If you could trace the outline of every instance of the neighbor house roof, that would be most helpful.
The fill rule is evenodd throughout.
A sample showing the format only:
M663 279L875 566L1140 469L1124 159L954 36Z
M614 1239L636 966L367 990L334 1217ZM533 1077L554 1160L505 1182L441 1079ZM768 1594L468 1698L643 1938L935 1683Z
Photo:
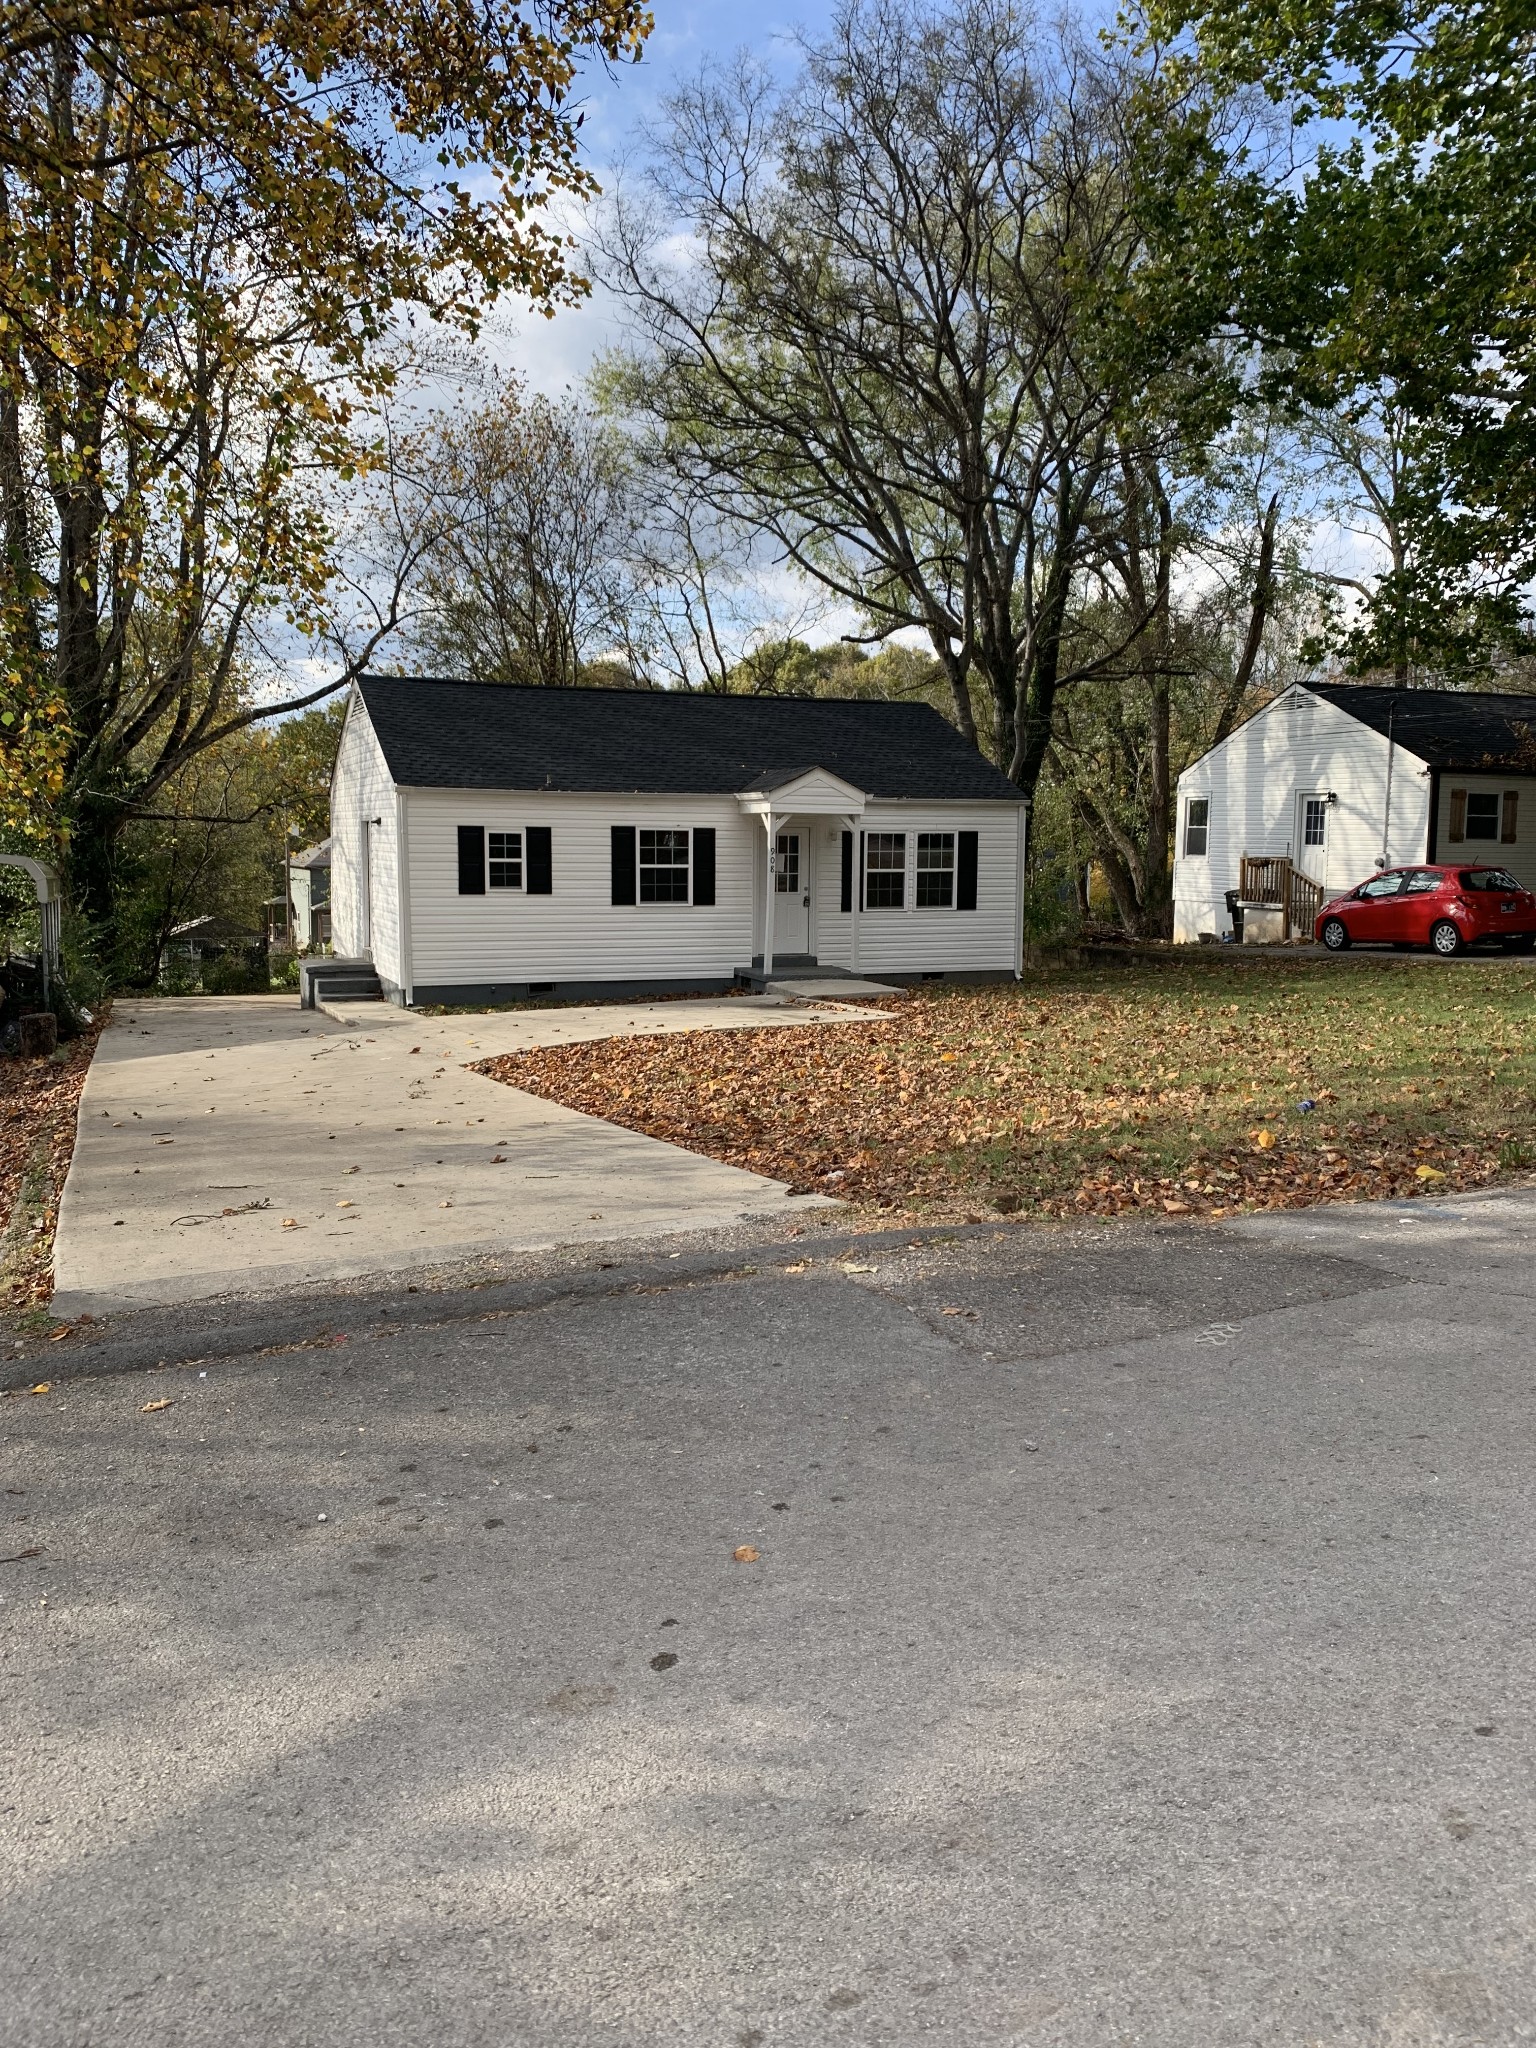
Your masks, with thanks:
M403 786L601 792L734 793L782 784L788 763L820 766L874 798L1023 800L1021 793L929 705L869 700L746 697L661 691L579 690L368 675L358 688L394 781Z
M321 841L289 856L289 868L308 869L312 870L328 868L332 861L332 839L328 836Z
M1474 692L1446 692L1362 685L1308 684L1310 691L1382 734L1390 734L1398 744L1436 769L1536 774L1536 696Z

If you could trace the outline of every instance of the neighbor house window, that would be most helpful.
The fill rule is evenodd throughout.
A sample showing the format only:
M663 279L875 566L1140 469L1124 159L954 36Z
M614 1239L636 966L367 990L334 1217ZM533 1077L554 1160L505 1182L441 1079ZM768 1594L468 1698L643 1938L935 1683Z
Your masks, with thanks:
M951 907L954 902L955 856L955 834L931 832L917 834L916 863L916 907Z
M1192 798L1187 801L1184 849L1186 856L1206 857L1208 846L1209 798Z
M1325 798L1311 797L1305 799L1303 813L1303 846L1322 848L1326 840L1327 802Z
M1488 792L1467 792L1464 834L1467 840L1495 841L1499 839L1501 804L1500 794Z
M520 832L506 833L489 832L488 839L489 886L494 889L499 888L519 889L523 887L522 836Z
M869 908L903 908L905 899L906 839L905 833L884 833L872 832L865 837L865 905Z
M658 831L641 829L639 833L638 866L640 903L687 903L689 899L689 835L686 830Z

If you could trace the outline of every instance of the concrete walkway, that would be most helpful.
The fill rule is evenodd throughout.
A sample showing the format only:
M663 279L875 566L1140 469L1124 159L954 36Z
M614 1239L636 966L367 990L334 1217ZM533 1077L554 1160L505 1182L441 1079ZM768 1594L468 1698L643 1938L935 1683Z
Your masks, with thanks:
M825 1205L820 1197L790 1196L786 1186L556 1105L466 1070L469 1063L528 1047L616 1036L709 1029L813 1026L878 1013L846 1005L789 1003L773 996L424 1018L378 1004L302 1013L293 997L121 1001L103 1036L82 1098L78 1141L61 1204L55 1251L56 1311L65 1318L131 1305L190 1301L376 1272L404 1273L510 1250L699 1230Z

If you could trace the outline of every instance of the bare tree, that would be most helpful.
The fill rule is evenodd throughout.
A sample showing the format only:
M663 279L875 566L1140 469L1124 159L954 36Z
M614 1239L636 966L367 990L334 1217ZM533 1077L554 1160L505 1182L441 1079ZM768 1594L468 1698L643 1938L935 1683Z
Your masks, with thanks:
M1072 606L1101 543L1093 513L1137 392L1107 312L1133 273L1141 243L1128 170L1131 81L1113 62L1002 0L914 8L889 0L847 0L827 41L806 48L801 79L786 92L748 64L706 77L670 104L644 192L617 201L601 235L605 276L630 306L639 341L612 381L666 438L670 457L710 506L769 535L789 562L868 618L872 637L920 627L947 677L955 722L976 739L972 678L981 682L991 745L1008 774L1032 792L1046 754L1058 692L1119 659L1118 646L1075 664L1070 654ZM1126 644L1151 621L1152 609L1126 622Z
M489 401L453 419L441 419L419 436L411 461L415 490L438 508L435 536L423 556L419 585L421 615L415 636L432 664L483 680L562 686L579 685L592 661L612 655L624 637L625 570L632 525L630 457L622 435L579 403L529 395L518 380L507 378Z

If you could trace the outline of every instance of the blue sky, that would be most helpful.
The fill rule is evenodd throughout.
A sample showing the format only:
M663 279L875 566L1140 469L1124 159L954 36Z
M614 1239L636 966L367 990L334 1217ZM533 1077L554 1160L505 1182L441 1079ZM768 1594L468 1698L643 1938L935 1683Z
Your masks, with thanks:
M798 30L815 35L831 22L834 0L799 0L789 7L730 5L727 0L697 0L697 4L652 0L655 25L640 65L623 67L610 77L592 69L576 95L586 114L583 136L587 164L605 185L611 180L613 166L634 149L644 125L655 117L668 92L713 57L727 57L745 46L770 59L778 51L787 66L793 63L793 40ZM536 387L553 393L582 377L594 354L616 336L611 310L596 297L585 306L545 321L508 304L497 319L502 331L487 343L496 360L517 366Z

